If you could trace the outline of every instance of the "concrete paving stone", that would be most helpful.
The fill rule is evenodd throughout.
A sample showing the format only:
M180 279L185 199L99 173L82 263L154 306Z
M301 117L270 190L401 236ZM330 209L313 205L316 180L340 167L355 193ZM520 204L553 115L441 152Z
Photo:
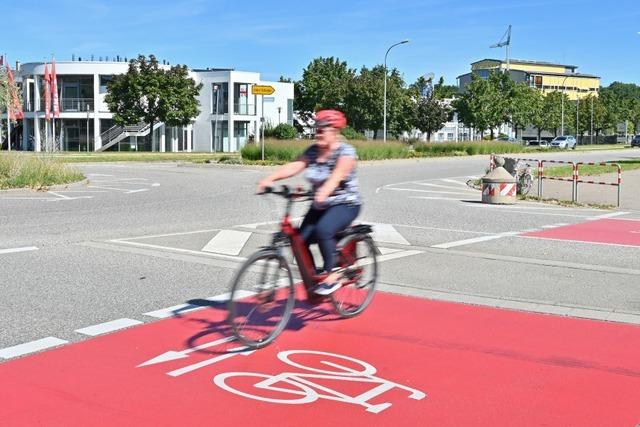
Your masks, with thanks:
M628 323L640 325L640 315L614 312L608 314L607 321Z

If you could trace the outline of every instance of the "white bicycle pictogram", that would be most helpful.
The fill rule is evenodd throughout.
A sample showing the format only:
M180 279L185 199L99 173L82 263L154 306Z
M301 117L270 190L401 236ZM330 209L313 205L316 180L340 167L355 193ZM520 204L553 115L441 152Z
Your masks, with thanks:
M375 376L376 368L370 364L357 359L342 355L318 351L306 350L290 350L278 353L278 359L291 366L312 373L292 372L285 372L275 375L250 372L229 372L216 375L212 380L216 385L227 391L244 397L271 403L282 404L310 404L320 399L324 399L364 406L368 412L378 413L390 407L392 403L388 402L371 405L368 401L395 388L403 389L409 393L409 399L420 400L427 396L424 392L390 381ZM350 382L371 383L372 388L356 396L350 396L312 381L313 380L336 380ZM254 389L283 393L291 396L286 398L278 398L263 396L240 390L229 385L233 378L240 377L255 377L263 380L253 384ZM306 366L291 360L294 355L318 355L323 357L320 363L324 369ZM330 361L331 357L359 365L359 370ZM279 383L288 387L277 386Z

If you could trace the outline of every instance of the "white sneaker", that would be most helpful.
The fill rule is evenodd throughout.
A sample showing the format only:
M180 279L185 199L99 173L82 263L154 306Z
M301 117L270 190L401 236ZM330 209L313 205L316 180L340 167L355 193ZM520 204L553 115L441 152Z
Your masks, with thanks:
M321 295L325 295L323 296L329 295L341 287L340 283L337 280L335 283L331 284L325 283L323 282L319 284L314 288L313 292L316 294Z

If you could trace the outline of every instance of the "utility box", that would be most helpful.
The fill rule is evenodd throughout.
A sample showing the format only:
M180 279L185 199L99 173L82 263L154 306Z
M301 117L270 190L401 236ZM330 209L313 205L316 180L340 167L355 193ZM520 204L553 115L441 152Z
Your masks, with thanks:
M482 202L490 204L516 204L516 199L517 189L516 178L513 176L503 167L505 163L504 159L500 157L496 157L495 161L497 167L495 168L482 178Z

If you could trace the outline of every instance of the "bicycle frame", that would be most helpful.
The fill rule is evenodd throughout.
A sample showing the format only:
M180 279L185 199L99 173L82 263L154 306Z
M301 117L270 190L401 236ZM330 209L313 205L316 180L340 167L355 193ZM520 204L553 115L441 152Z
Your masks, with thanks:
M320 274L316 274L316 266L312 255L308 247L300 234L298 229L291 222L290 213L293 202L293 198L288 198L285 213L280 225L280 233L286 236L291 248L308 296L308 298L316 298L309 290L322 281L329 275L325 272ZM351 284L353 280L346 280L341 284L344 286ZM347 247L347 251L353 250L353 248Z

